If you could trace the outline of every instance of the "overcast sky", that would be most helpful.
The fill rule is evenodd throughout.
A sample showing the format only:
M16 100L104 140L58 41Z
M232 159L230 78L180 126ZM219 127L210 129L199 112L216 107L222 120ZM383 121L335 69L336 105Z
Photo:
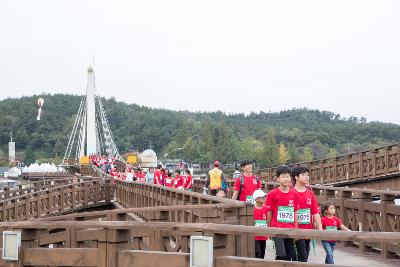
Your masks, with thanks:
M400 1L233 1L146 0L140 1L29 1L1 0L0 8L0 98L37 94L42 92L84 94L86 86L86 69L92 62L93 52L97 89L100 95L129 103L179 110L204 111L222 110L226 112L277 111L299 107L327 110L346 116L366 116L369 121L376 120L400 124L399 108L400 80Z

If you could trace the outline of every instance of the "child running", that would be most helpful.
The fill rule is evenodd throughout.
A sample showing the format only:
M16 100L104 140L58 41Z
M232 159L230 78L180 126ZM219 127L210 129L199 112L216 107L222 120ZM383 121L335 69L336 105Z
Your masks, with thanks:
M273 227L293 229L293 228L297 228L297 216L298 204L297 195L294 191L290 189L291 179L290 175L291 171L288 166L279 166L276 171L277 179L279 187L271 191L267 196L266 205L269 210L267 217L268 226ZM273 240L275 244L276 252L276 260L298 261L295 249L294 238L288 238L274 237Z
M332 202L327 202L323 207L323 213L325 216L321 219L323 230L334 231L341 230L346 231L352 231L347 228L347 227L343 225L342 221L337 217L335 215L335 207ZM335 246L336 246L336 240L322 240L322 244L326 254L325 264L334 264L333 254Z
M253 194L253 198L255 202L254 207L254 218L255 226L258 227L267 227L267 220L266 222L268 209L264 204L265 202L265 198L266 194L261 190L256 190ZM255 254L256 258L259 258L264 259L265 253L266 244L266 240L269 238L265 236L255 236Z

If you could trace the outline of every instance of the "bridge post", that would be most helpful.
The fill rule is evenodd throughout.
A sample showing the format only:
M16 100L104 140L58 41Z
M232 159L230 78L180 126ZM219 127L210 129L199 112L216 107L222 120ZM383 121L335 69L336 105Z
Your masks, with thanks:
M336 182L338 181L337 172L337 164L338 158L336 157L334 158L333 159L333 165L332 163L333 169L333 175L332 179Z
M386 194L384 193L380 195L380 201L381 199L380 205L381 211L380 209L381 217L381 232L394 232L395 230L392 226L389 220L389 218L387 214L387 210L389 205L394 205L395 196L392 194ZM388 251L388 245L390 244L384 243L381 244L382 248L382 256L386 258L394 257L392 253Z
M385 166L384 171L385 169L385 174L389 174L389 147L385 147Z
M372 169L373 173L372 176L374 177L376 176L377 168L376 170L377 165L376 167L377 163L376 165L377 161L377 155L378 151L375 149L371 151L372 155L372 165L373 171Z
M319 178L321 182L321 184L323 184L322 181L323 183L324 171L324 162L322 159L320 162L320 166L319 175L320 177Z
M359 174L358 178L363 178L363 166L364 152L360 152L359 155Z
M400 144L397 144L397 155L398 169L400 172Z
M365 212L365 203L367 202L371 202L372 200L372 193L366 192L356 192L356 199L359 199L358 204L359 204L358 209L359 218L358 225L358 231L363 231L367 230L368 222L367 216ZM359 248L361 252L372 251L366 246L364 241L360 241L359 244Z

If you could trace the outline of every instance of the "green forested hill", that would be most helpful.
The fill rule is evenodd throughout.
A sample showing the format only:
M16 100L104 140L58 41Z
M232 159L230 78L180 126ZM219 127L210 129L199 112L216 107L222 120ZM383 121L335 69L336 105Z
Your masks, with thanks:
M150 140L158 153L168 153L170 157L182 157L187 160L205 162L216 159L228 162L248 158L256 160L262 166L274 165L280 162L291 162L321 158L397 142L400 140L400 125L376 122L367 123L365 118L343 118L331 112L305 109L296 109L273 113L253 113L249 115L239 114L228 115L221 112L201 113L155 109L137 105L118 102L113 99L105 99L103 102L116 143L122 153L132 148L140 150L147 148ZM81 98L81 96L56 94L58 95L39 95L45 99L41 121L36 121L38 95L0 101L0 148L3 158L7 152L7 144L11 131L16 142L17 156L20 160L31 161L37 159L61 157L65 150Z

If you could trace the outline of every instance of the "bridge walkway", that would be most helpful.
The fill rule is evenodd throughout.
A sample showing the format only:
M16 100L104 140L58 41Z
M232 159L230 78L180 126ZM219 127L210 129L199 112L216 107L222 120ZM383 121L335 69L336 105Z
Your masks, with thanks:
M367 252L361 253L359 249L354 247L344 247L338 243L335 249L334 256L335 265L342 266L358 266L356 267L365 266L394 267L398 267L400 263L398 259L387 259L382 257L378 255L374 252ZM316 242L315 255L312 247L311 249L308 263L323 264L325 260L325 252L320 242L318 241ZM267 260L274 260L275 256L275 253L272 240L267 240L265 258Z

